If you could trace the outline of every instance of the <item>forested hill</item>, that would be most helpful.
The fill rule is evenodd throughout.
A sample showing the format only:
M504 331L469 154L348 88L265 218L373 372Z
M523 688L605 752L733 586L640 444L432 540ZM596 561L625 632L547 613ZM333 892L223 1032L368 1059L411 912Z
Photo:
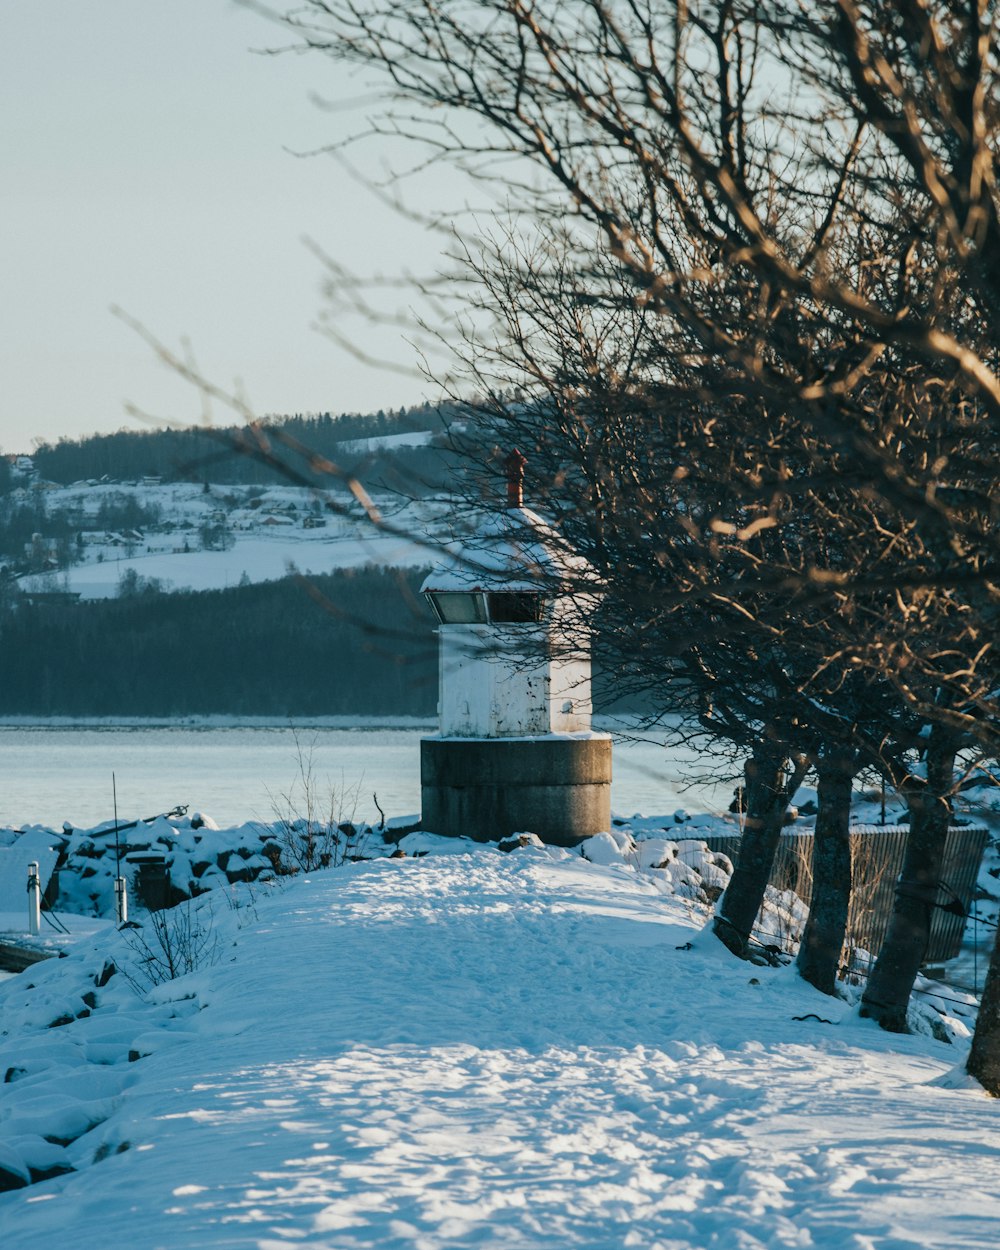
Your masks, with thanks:
M310 475L305 458L289 448L296 445L349 471L361 472L375 485L394 486L405 480L438 488L451 471L445 431L457 415L455 407L423 405L387 414L299 415L269 419L252 432L246 427L127 430L38 445L31 455L40 478L65 485L87 479L135 480L154 475L164 480L189 479L231 484L265 484L290 480L281 463L313 484L323 484L324 478ZM269 464L259 457L240 453L237 449L259 446L260 435L271 436L271 449L280 464ZM366 440L383 440L423 432L427 435L424 445L365 446Z
M132 593L117 599L72 603L25 602L0 614L0 715L169 716L208 714L295 716L361 715L434 716L436 705L436 642L431 621L416 593L424 573L370 568L199 593Z

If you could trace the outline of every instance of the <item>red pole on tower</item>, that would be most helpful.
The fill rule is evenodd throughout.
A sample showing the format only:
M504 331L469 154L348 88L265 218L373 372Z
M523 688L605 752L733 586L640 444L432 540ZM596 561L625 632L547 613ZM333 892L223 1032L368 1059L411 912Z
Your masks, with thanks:
M527 460L515 446L502 463L507 475L507 505L510 509L523 507L523 490L524 470Z

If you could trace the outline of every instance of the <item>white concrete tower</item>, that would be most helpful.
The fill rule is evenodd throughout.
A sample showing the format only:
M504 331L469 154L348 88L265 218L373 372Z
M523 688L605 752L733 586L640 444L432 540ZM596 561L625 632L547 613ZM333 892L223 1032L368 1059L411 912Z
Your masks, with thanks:
M439 735L422 741L422 826L432 832L488 840L530 830L550 843L569 845L610 827L611 739L592 732L589 639L580 626L580 587L586 580L587 564L561 547L553 529L522 504L523 457L515 450L508 458L508 507L490 516L467 540L450 548L450 557L431 573L421 587L439 621Z

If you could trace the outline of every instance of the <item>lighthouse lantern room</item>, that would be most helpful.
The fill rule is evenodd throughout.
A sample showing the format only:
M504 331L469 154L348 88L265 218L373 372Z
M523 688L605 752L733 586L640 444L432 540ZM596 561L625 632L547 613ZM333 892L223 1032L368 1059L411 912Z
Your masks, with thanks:
M556 532L522 504L523 458L516 450L507 458L507 508L491 515L426 578L422 589L439 622L439 734L421 741L422 825L431 832L489 840L529 831L549 842L568 846L610 827L611 739L591 731L589 634L581 627L579 586L586 581L587 564L564 548Z

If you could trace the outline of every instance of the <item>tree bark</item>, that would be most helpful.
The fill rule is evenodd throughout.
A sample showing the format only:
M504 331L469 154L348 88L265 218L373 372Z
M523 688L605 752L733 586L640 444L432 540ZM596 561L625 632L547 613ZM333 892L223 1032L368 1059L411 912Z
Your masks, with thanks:
M974 1036L967 1063L967 1070L993 1097L1000 1097L1000 933L998 933L986 979Z
M742 958L749 957L751 930L763 901L778 845L788 804L808 770L805 761L796 759L786 774L789 752L784 744L766 742L757 746L745 766L747 813L738 860L726 891L719 902L712 930L730 950Z
M897 884L894 908L883 944L862 999L861 1014L876 1019L883 1028L895 1032L908 1032L907 1009L913 985L926 951L939 885L945 844L951 816L950 796L954 781L954 767L959 741L954 732L937 724L931 728L926 757L927 780L918 787L902 786L910 812L910 827L902 870Z
M809 916L797 958L799 974L823 993L835 995L837 977L846 929L851 888L850 806L855 764L854 753L837 747L824 753L816 763L818 782L818 810L813 847L812 888Z

